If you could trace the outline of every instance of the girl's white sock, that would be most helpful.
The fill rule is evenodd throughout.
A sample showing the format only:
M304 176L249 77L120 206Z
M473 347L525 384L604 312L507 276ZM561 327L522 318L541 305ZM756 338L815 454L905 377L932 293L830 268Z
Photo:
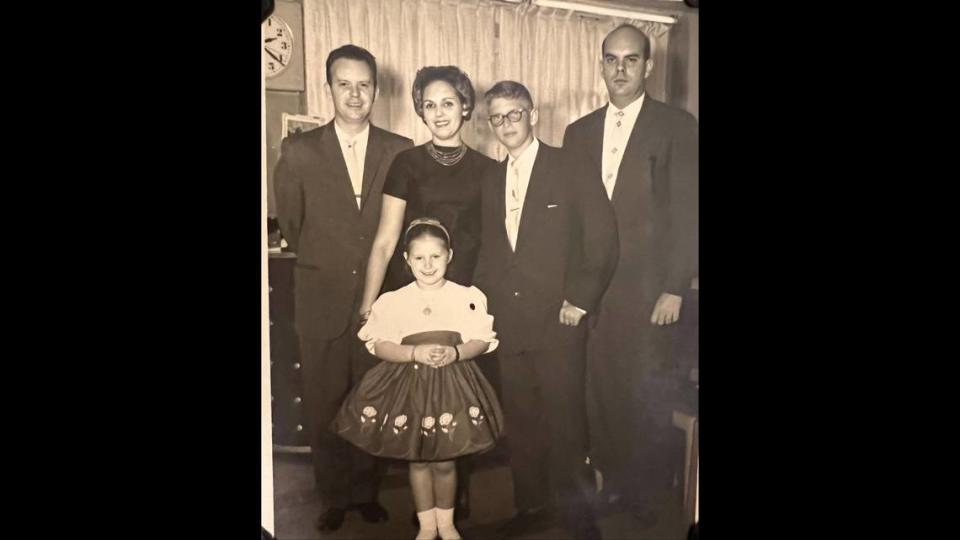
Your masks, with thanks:
M455 509L451 508L446 509L436 508L436 518L438 531L442 540L462 540L459 531L455 528L453 518Z
M428 510L416 513L420 524L420 529L415 540L433 540L437 538L437 526L436 507Z

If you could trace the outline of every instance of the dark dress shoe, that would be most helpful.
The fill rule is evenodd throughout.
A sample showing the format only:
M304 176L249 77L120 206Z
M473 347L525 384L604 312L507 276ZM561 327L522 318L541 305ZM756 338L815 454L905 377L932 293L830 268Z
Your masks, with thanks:
M497 530L501 538L507 539L523 535L532 532L538 531L549 528L552 524L551 516L545 507L537 510L524 510L519 512L512 518Z
M355 507L360 513L363 520L368 523L375 523L386 522L389 517L388 513L378 502L369 502L355 505Z
M320 515L316 522L316 527L318 531L324 532L337 530L342 526L345 515L345 510L341 508L330 508Z

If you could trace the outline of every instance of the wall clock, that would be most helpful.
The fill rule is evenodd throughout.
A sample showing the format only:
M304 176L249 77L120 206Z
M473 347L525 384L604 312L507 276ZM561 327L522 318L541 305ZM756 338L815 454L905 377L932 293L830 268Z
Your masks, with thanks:
M266 78L272 78L277 76L290 66L295 45L299 47L300 43L295 43L291 28L282 18L276 15L272 15L264 22L263 41L263 54L264 70Z
M262 52L266 89L273 90L304 91L304 47L301 4L291 2L277 1L273 12L262 24Z

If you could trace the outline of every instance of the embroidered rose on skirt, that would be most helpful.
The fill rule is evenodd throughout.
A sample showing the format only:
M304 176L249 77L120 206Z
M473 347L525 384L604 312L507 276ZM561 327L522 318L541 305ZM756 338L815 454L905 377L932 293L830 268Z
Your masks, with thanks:
M453 415L449 413L443 413L439 419L440 426L443 433L448 433L452 432L458 422L453 421Z
M395 417L393 430L396 435L408 429L407 423L408 417L402 414Z
M431 416L427 416L423 418L421 425L422 429L423 436L428 436L435 431L435 418Z
M475 426L479 425L483 422L485 418L481 411L479 407L475 406L470 406L468 411L471 421Z

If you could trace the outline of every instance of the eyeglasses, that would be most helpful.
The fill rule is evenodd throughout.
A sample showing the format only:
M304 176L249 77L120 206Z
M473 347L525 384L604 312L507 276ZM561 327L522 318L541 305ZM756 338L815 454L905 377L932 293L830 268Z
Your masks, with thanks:
M504 115L502 114L489 115L489 121L493 126L498 127L502 125L506 117L511 123L515 123L521 120L523 113L528 111L521 109L513 110Z

